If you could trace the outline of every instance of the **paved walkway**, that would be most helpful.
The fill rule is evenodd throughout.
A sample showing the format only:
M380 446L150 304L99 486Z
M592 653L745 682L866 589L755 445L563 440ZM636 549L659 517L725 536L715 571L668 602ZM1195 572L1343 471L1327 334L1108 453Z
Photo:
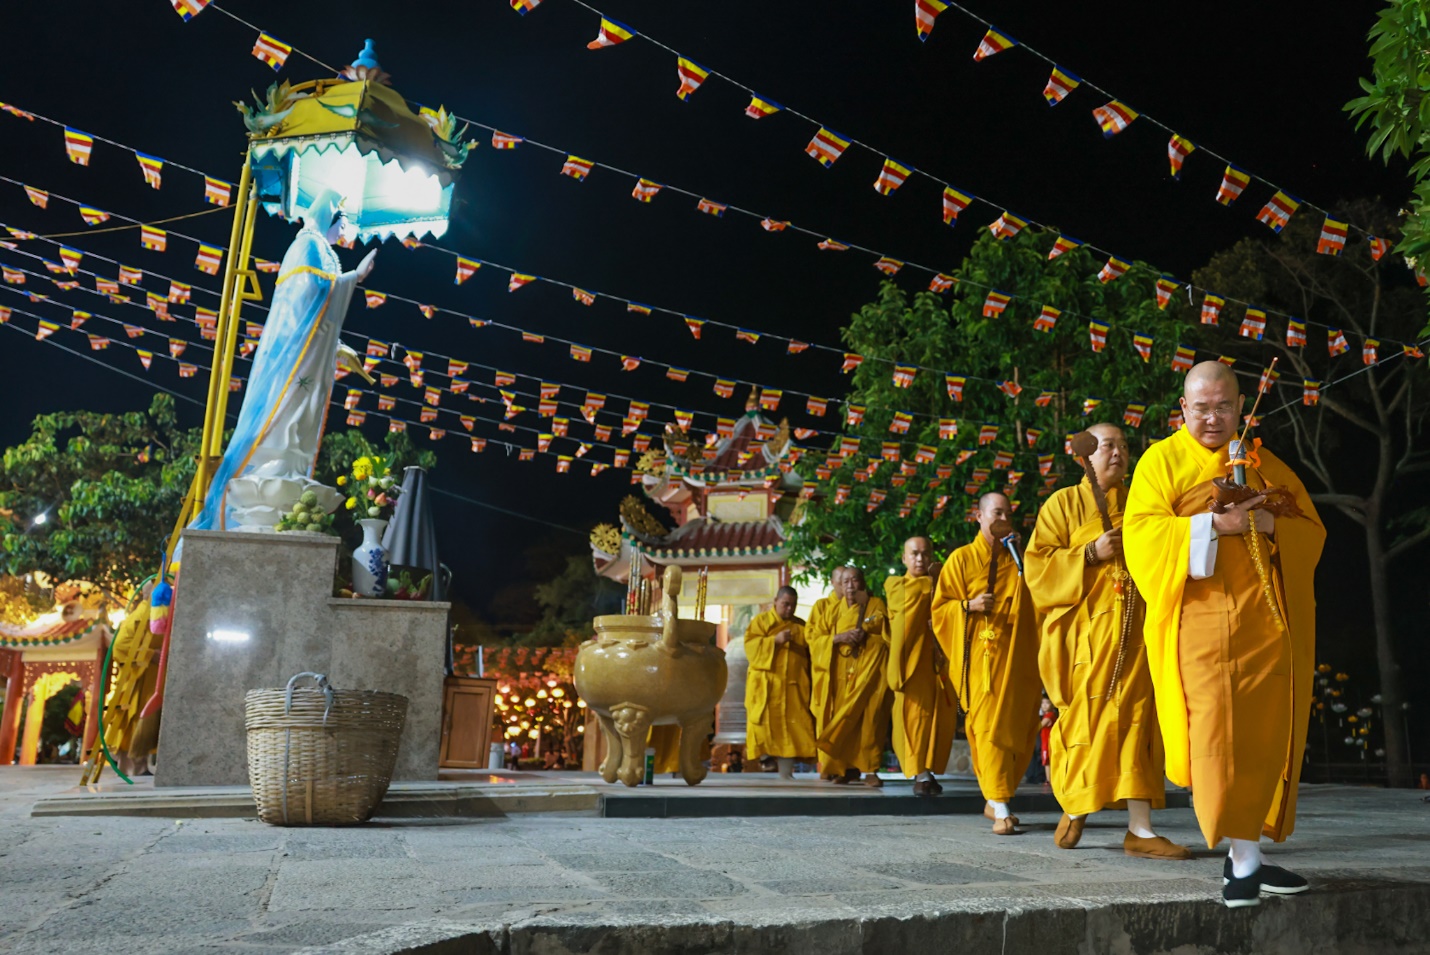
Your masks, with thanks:
M74 786L74 768L0 768L0 951L19 953L422 952L819 952L1073 953L1139 952L1335 953L1430 952L1430 807L1418 792L1315 787L1303 793L1299 831L1275 859L1313 879L1313 892L1234 913L1219 905L1221 854L1202 850L1192 862L1162 863L1123 856L1119 813L1094 818L1078 851L1058 851L1051 843L1054 813L1024 813L1024 836L995 838L979 816L716 819L611 819L590 813L517 815L479 819L395 819L351 829L277 829L252 820L29 816L34 801ZM1191 811L1169 810L1156 818L1166 836L1196 845Z

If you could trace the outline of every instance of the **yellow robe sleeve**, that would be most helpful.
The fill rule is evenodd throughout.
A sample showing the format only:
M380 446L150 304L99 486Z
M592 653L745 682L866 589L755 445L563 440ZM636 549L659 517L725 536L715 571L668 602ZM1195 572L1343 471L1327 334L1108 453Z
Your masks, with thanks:
M745 651L751 670L769 671L774 669L775 664L776 648L773 638L775 632L783 622L773 610L767 610L756 616L751 622L745 634Z
M1075 638L1077 629L1072 618L1081 612L1087 595L1084 545L1074 546L1072 540L1077 515L1073 514L1075 498L1086 492L1090 498L1092 492L1084 480L1082 485L1057 491L1041 508L1024 559L1027 586L1042 620L1038 659L1040 676L1052 704L1060 710L1067 708L1073 693L1072 674L1076 655Z
M986 578L975 583L978 589L976 594L970 584L970 578L962 547L952 554L942 567L934 593L931 612L934 631L940 647L948 661L948 665L957 693L959 676L963 671L964 638L968 615L962 603L981 594L986 588Z
M887 579L885 587L889 618L889 637L890 649L887 670L887 679L890 690L900 692L913 675L918 663L919 635L910 628L924 625L927 619L920 611L920 603L928 598L935 585L931 577L916 578L904 576Z
M811 689L810 709L817 719L822 719L828 703L829 670L833 647L832 638L834 631L832 610L837 599L831 595L816 601L804 631L804 639L810 655Z

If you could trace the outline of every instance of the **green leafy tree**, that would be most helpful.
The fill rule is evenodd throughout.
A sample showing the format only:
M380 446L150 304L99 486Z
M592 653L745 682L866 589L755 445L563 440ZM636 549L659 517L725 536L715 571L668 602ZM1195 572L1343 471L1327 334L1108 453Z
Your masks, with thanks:
M314 479L326 484L335 485L338 477L350 474L353 462L362 457L381 456L388 464L392 474L400 480L404 468L415 465L430 471L437 465L437 456L433 451L417 449L410 435L405 431L399 433L385 432L382 445L372 443L362 431L349 429L344 431L328 433L323 437L314 474Z
M1371 133L1366 150L1371 157L1378 155L1388 164L1396 156L1413 161L1409 171L1414 197L1402 227L1403 235L1395 249L1417 263L1430 249L1430 2L1426 0L1393 0L1381 13L1369 33L1372 78L1359 80L1365 95L1352 100L1345 107L1356 119L1357 129L1369 125Z
M860 440L859 452L840 460L838 439L828 452L809 450L797 465L805 480L818 482L821 497L803 508L803 520L789 530L792 561L821 576L846 563L863 568L873 587L896 569L903 540L917 533L931 536L940 555L973 538L967 512L982 492L1007 488L1015 471L1022 477L1010 490L1026 527L1051 487L1080 479L1080 469L1064 452L1065 435L1099 421L1122 422L1130 404L1146 405L1140 427L1130 428L1135 446L1167 433L1168 416L1179 393L1181 375L1170 370L1186 305L1173 301L1165 311L1156 305L1153 280L1135 269L1106 284L1096 277L1103 263L1081 248L1048 260L1055 236L1026 231L1009 240L979 239L962 265L948 302L928 291L909 296L891 282L884 283L878 300L863 307L843 331L845 346L866 359L854 373L847 404L865 407L862 423L844 430ZM876 358L992 380L967 380L960 401L951 398L943 375L920 369L909 388L896 386L888 364ZM1000 316L983 316L989 287L1017 296ZM861 483L856 474L881 458L887 442L897 442L898 461L881 463L874 477ZM1051 331L1033 331L1043 303L1063 310ZM1110 325L1105 349L1095 353L1090 345L1089 320ZM899 410L915 415L906 435L891 434L890 425ZM1133 344L1135 333L1152 337L1151 358L1145 362ZM940 419L957 419L957 436L951 440L940 439ZM1012 453L1014 463L1000 471L992 468L996 452ZM979 446L982 425L997 425L996 439ZM1040 456L1051 455L1051 474L1040 474ZM934 461L917 463L919 449L933 449ZM999 381L1012 382L1016 397L999 390ZM976 490L971 485L983 468L990 472ZM848 488L848 500L836 506L840 485ZM878 490L888 495L880 504L870 500ZM1099 402L1085 415L1086 399Z
M534 586L534 597L541 610L541 615L529 635L522 640L520 645L537 646L574 646L594 635L592 620L595 615L620 613L625 591L619 584L595 574L589 555L568 556L563 571L548 582Z
M1407 694L1394 625L1392 569L1430 539L1430 506L1425 503L1422 475L1430 469L1430 438L1425 431L1430 408L1430 371L1424 360L1408 358L1395 341L1412 341L1425 321L1425 301L1406 281L1395 282L1396 263L1373 261L1365 243L1351 244L1340 257L1315 254L1320 219L1295 216L1279 238L1241 241L1194 274L1194 281L1219 293L1344 330L1350 349L1340 357L1328 356L1326 329L1311 326L1306 347L1288 346L1284 326L1268 328L1266 344L1253 345L1223 337L1226 352L1259 368L1271 352L1280 356L1281 381L1263 401L1261 435L1280 456L1293 460L1320 508L1334 507L1362 527L1370 569L1371 606L1383 706L1388 714L1399 714ZM1394 717L1384 720L1389 775L1394 785L1409 784L1403 721ZM1394 236L1391 210L1372 202L1342 205L1337 214ZM1303 380L1325 381L1315 407L1302 405ZM1368 368L1362 354L1366 339L1388 339L1376 350L1380 364Z
M6 514L0 572L20 576L40 569L56 580L85 579L101 586L117 600L133 585L156 570L194 472L193 458L199 443L199 430L179 428L171 395L156 395L147 411L123 413L63 412L37 416L28 440L6 450L0 463L0 513Z

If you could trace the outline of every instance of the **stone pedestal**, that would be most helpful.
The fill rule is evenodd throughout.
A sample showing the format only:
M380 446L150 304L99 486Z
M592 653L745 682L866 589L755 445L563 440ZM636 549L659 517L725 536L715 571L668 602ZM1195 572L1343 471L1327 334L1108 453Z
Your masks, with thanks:
M155 786L238 785L247 784L244 694L251 689L283 687L296 672L324 672L335 688L377 690L405 695L410 701L393 779L436 780L438 773L448 603L343 599L331 597L339 543L333 536L306 533L258 534L190 530L183 533L183 558L176 601L155 780Z

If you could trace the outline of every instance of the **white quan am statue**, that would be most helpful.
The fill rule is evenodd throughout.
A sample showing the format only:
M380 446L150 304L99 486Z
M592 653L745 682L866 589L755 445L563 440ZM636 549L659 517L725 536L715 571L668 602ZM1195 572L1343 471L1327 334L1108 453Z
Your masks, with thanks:
M339 336L355 287L371 272L376 251L369 252L355 271L344 272L332 246L348 228L339 194L327 189L314 200L303 217L304 224L282 260L269 314L255 354L237 426L199 513L189 525L194 528L259 532L271 531L307 490L315 492L323 513L334 511L344 498L336 489L311 480L329 407L336 369L340 363L371 381L355 352L340 343Z

